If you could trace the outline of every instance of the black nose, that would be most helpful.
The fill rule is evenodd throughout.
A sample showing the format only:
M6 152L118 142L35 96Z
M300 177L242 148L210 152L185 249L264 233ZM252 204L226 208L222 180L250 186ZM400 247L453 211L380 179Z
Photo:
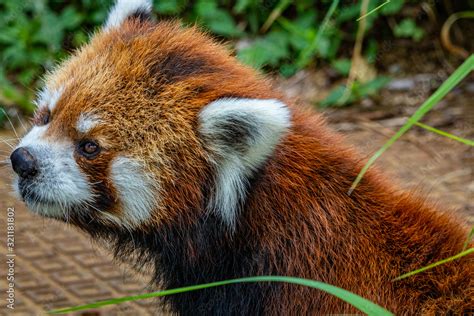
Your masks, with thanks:
M37 174L38 169L37 168L37 164L36 160L32 154L24 147L20 147L13 151L10 157L11 162L14 170L20 177L25 178L30 178Z

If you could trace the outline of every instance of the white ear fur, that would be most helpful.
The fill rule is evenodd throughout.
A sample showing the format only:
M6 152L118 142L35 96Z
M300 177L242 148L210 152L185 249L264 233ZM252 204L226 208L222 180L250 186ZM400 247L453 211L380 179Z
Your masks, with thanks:
M238 210L244 201L249 179L256 170L261 167L274 150L283 135L291 125L289 110L286 105L277 100L245 99L225 98L210 103L202 110L199 116L199 130L211 152L216 171L214 189L211 195L208 207L209 211L217 212L229 226L234 227Z
M133 15L138 13L151 14L152 10L152 0L117 0L114 6L110 11L107 20L105 24L104 29L108 30L109 29L120 26L127 18Z

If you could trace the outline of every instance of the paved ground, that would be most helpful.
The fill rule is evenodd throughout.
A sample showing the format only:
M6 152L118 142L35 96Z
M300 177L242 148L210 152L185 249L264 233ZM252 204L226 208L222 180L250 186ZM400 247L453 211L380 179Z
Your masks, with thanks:
M22 204L9 195L10 171L3 166L0 170L0 253L1 257L0 280L0 315L9 314L5 307L6 289L6 246L7 208L15 208L15 243L13 251L15 255L15 315L31 315L40 314L50 309L85 303L108 298L140 293L147 291L144 278L134 275L124 267L114 263L110 257L101 250L99 246L93 245L87 236L63 224L33 216L26 211ZM421 131L415 131L396 145L380 159L379 165L384 168L397 179L403 187L420 189L428 193L443 204L456 208L461 215L474 224L474 207L472 199L474 194L473 165L474 151L467 146ZM359 114L356 109L327 113L332 126L348 135L348 142L356 145L368 155L384 143L397 127L398 122L370 118L368 114ZM100 310L100 315L149 315L155 311L149 299ZM10 149L3 143L0 147L0 155L5 155ZM461 109L461 123L473 127L467 119L463 120L466 114ZM11 138L11 134L4 134L0 138ZM473 134L469 130L464 136Z

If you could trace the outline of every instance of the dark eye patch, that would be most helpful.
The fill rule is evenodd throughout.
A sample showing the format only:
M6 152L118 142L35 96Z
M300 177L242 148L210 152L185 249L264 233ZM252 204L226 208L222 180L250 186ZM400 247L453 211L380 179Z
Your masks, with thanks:
M51 114L50 110L46 107L42 107L36 111L33 120L33 124L38 126L42 126L48 124L51 120Z

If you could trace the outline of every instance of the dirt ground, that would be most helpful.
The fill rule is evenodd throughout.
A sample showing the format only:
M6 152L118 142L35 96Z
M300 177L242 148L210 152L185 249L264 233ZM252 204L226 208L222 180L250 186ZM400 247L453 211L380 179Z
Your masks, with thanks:
M88 237L74 229L63 224L33 216L25 210L24 206L11 195L11 174L7 167L1 167L0 172L0 232L1 251L0 294L1 298L0 315L13 313L6 308L6 246L7 208L15 208L15 243L13 251L15 255L15 315L28 315L41 314L50 309L86 303L109 298L146 292L147 286L145 279L132 273L125 267L115 263L100 247L92 243ZM474 148L456 142L425 131L419 128L414 128L381 157L377 164L404 188L423 192L447 208L451 208L469 223L474 225ZM357 147L364 154L369 156L383 144L404 122L430 93L430 89L420 89L419 78L402 78L393 83L376 98L351 108L323 110L331 126L347 136L347 142ZM474 135L474 82L467 80L444 100L422 121L428 124L463 137L472 139ZM312 102L323 97L328 91L323 74L302 73L289 80L281 82L282 88L291 96L300 98L303 102ZM150 299L102 309L100 315L150 315L156 312ZM3 142L0 146L0 154L5 157L10 149ZM13 137L12 131L2 131L0 139L9 139ZM86 314L97 315L98 311Z

